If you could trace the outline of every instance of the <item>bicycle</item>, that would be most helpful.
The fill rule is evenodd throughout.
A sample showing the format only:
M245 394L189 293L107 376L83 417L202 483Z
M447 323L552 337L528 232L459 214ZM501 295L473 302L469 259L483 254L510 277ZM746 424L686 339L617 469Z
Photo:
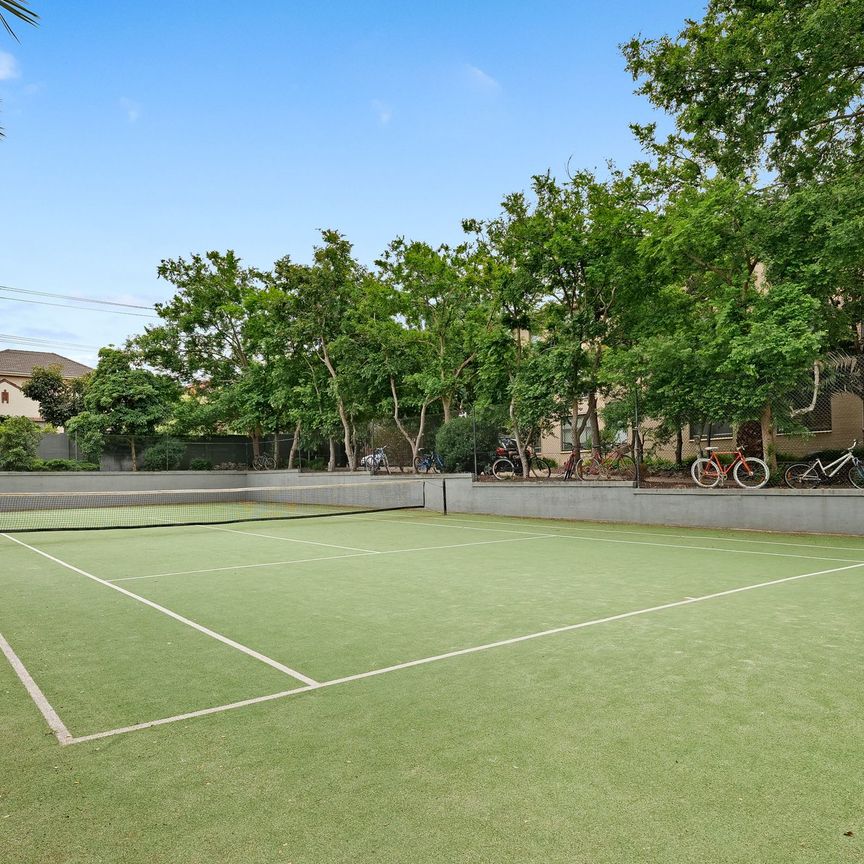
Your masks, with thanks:
M629 455L631 448L629 444L622 444L610 451L606 456L602 456L596 451L590 456L579 461L574 469L579 480L609 480L613 478L632 482L636 477L636 465L634 461Z
M787 486L792 489L815 488L820 485L833 482L841 476L841 471L852 462L845 476L852 485L859 489L864 489L864 461L855 456L852 451L859 445L856 439L846 452L835 460L824 465L819 457L810 463L796 463L788 467L784 474L784 480Z
M707 447L706 451L710 456L696 459L691 468L691 475L695 483L702 488L713 488L720 484L724 485L729 474L732 473L735 481L742 489L760 489L770 480L770 471L766 462L756 457L745 457L743 447L737 447L735 451L719 451L714 447ZM719 460L718 455L734 455L735 458L726 466Z
M497 480L508 480L522 476L522 463L517 453L505 448L499 448L496 452L498 457L492 466L492 472ZM526 453L528 464L528 476L539 480L548 479L551 475L551 468L545 460L529 450Z
M414 459L414 467L415 473L441 473L444 467L443 462L439 454L433 450L423 450L420 455Z
M264 454L260 454L254 457L252 463L253 470L274 470L276 467L276 461L272 456Z
M561 472L562 479L566 481L571 479L575 474L578 461L576 458L576 452L571 450L571 454L561 467Z
M360 463L362 467L367 469L371 475L377 474L379 470L383 468L390 475L390 467L386 452L386 445L375 449L371 454L367 454L362 458Z

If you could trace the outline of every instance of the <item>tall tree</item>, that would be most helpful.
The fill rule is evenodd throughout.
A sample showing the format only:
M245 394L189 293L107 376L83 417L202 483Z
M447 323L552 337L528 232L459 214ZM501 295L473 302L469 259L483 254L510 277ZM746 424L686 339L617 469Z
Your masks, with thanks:
M675 115L677 131L673 137L686 151L719 167L721 172L733 176L767 167L786 182L831 174L839 166L860 161L864 155L864 0L710 0L701 21L688 20L676 36L632 40L623 47L629 69L652 104ZM653 127L635 127L644 141L653 139Z
M222 253L214 251L188 259L162 260L157 275L174 285L177 293L166 303L155 305L163 324L147 327L144 334L132 342L147 363L174 376L181 384L194 386L206 398L225 409L222 424L243 431L251 437L254 456L259 456L265 417L247 411L244 394L248 395L249 377L255 375L253 367L265 359L256 355L250 334L254 317L258 312L257 298L265 284L264 275L254 268L246 268L232 250Z
M109 347L100 349L97 367L90 375L83 399L83 410L69 421L68 430L72 433L80 432L89 445L85 448L91 455L94 449L100 449L105 436L118 436L126 439L129 444L133 471L137 471L137 438L154 432L158 426L169 418L172 407L178 396L178 387L168 378L136 366L133 356L128 352Z

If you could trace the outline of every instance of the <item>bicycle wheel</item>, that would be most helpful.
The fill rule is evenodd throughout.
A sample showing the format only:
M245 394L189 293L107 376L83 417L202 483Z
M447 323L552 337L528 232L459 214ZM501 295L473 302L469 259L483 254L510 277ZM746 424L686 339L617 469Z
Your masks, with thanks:
M515 465L510 459L502 457L496 460L492 466L492 472L496 479L501 480L511 480L515 475Z
M864 463L858 462L849 468L848 477L851 484L858 489L864 489Z
M736 482L740 487L748 489L758 489L764 487L767 483L770 477L770 471L768 465L763 460L753 457L747 457L746 462L740 461L735 465L733 476Z
M702 488L713 488L717 486L721 478L721 473L716 465L712 460L705 458L700 458L695 460L691 468L691 475L694 482Z
M789 488L796 489L812 489L819 485L820 479L817 473L810 464L801 463L797 463L788 467L784 474L784 481Z
M579 462L576 468L576 473L580 480L605 480L609 479L609 474L607 469L601 460L595 457L587 457Z
M613 463L611 467L611 472L618 479L628 481L632 481L636 479L636 465L633 459L628 456L622 456Z
M419 456L414 458L413 464L415 473L428 473L429 467L426 457L421 457Z
M551 469L547 462L543 459L538 457L531 457L529 460L529 476L542 480L550 479L551 474Z

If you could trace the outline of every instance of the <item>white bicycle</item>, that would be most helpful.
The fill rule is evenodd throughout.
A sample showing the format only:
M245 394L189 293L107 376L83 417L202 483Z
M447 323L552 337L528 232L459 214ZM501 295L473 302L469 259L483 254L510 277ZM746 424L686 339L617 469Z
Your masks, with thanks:
M858 443L856 439L843 455L825 465L819 458L810 463L796 463L787 468L784 477L787 486L794 489L810 489L833 482L844 477L856 488L864 489L864 461L855 456L853 452Z

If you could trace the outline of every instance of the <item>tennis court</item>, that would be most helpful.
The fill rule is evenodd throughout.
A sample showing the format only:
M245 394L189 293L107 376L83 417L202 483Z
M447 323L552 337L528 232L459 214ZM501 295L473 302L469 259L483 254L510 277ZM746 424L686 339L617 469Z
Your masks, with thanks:
M847 537L773 535L441 514L424 509L416 488L384 512L364 512L356 488L334 518L275 519L276 492L267 492L263 516L234 499L225 522L128 530L5 532L1 538L0 642L9 662L0 667L3 698L0 845L2 861L505 862L861 861L864 698L860 675L864 628L864 542ZM209 505L188 500L185 518L196 522ZM51 527L44 509L31 515L35 527ZM327 513L315 500L294 516Z

